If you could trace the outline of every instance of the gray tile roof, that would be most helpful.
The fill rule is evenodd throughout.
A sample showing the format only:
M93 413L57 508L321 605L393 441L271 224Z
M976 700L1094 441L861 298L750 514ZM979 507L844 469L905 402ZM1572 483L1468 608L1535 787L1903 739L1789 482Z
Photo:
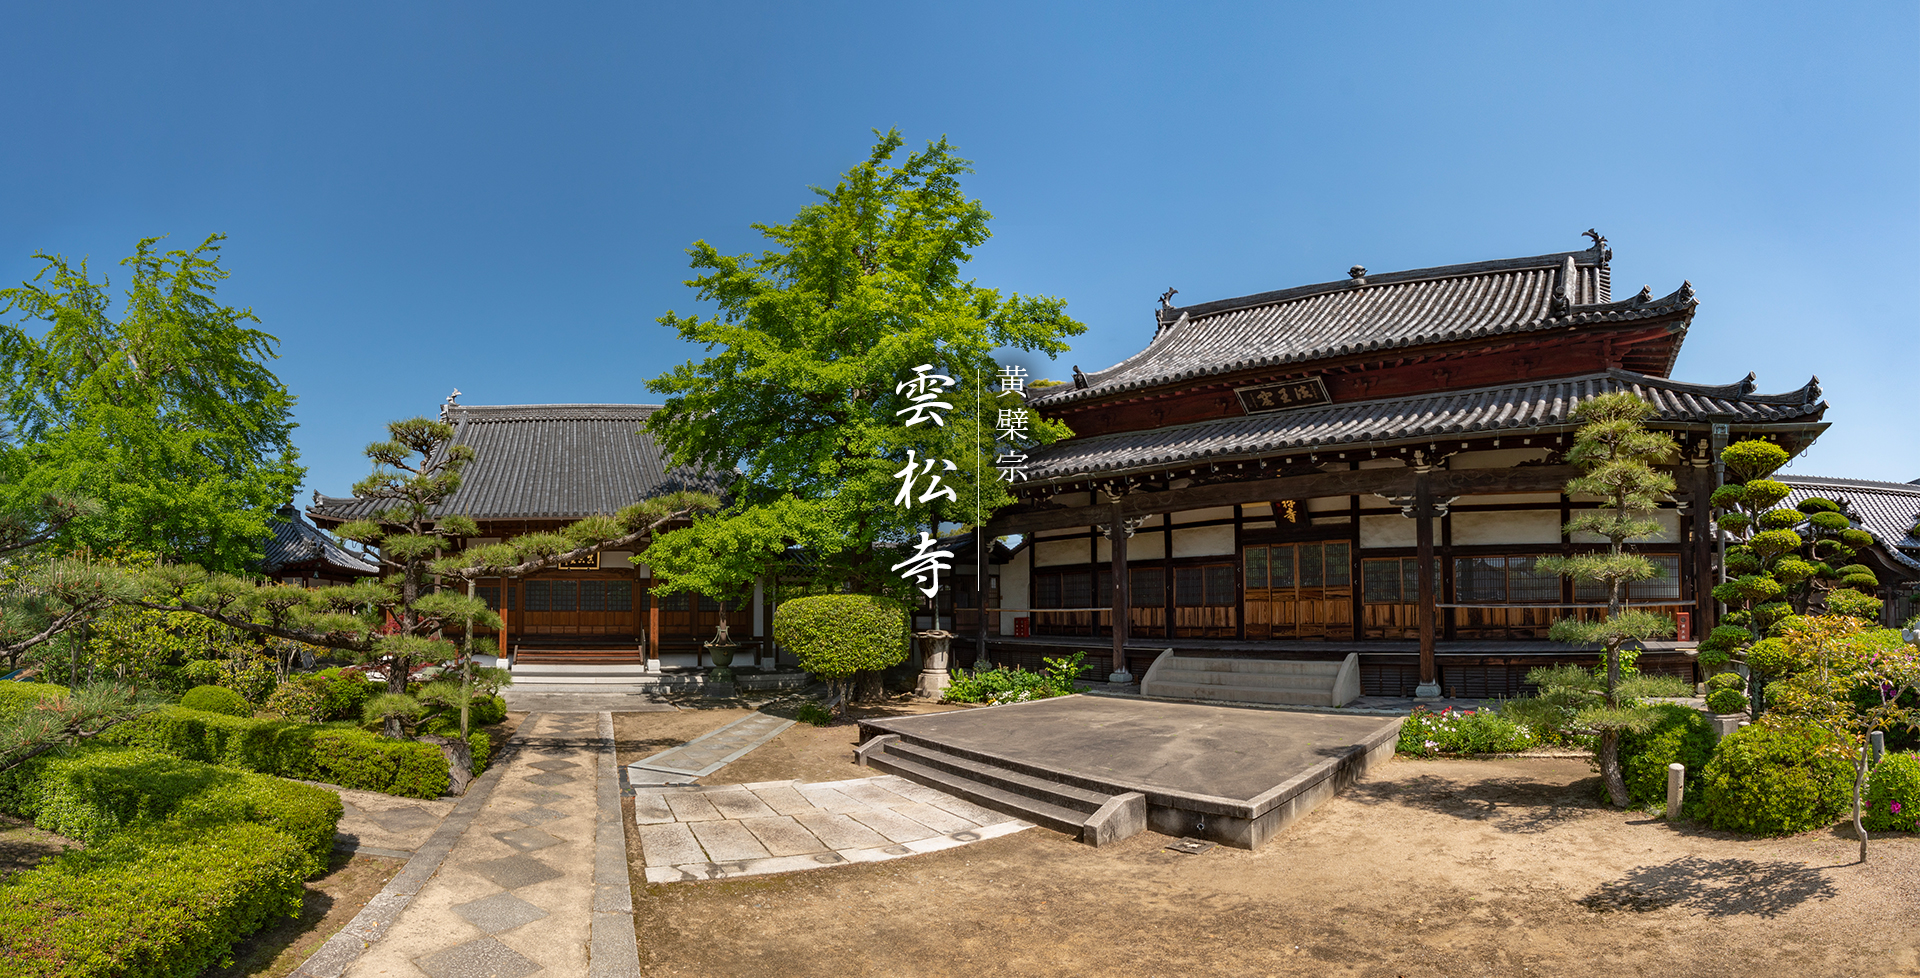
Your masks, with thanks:
M1700 422L1715 416L1731 416L1735 424L1817 420L1825 409L1817 383L1780 395L1753 395L1751 380L1720 386L1695 385L1619 370L1580 377L1398 398L1330 404L1326 406L1221 419L1187 425L1067 439L1032 452L1026 469L1030 482L1070 481L1082 478L1169 469L1201 462L1253 458L1278 452L1312 450L1337 446L1390 444L1441 436L1569 426L1571 413L1581 401L1601 393L1628 389L1650 400L1660 410L1653 422Z
M1690 283L1659 300L1645 293L1620 302L1611 301L1606 254L1598 246L1588 250L1373 275L1160 311L1160 329L1144 351L1110 368L1087 374L1084 390L1072 384L1037 391L1029 399L1037 407L1054 407L1096 397L1242 371L1348 355L1546 329L1675 316L1674 332L1683 332L1697 304ZM1555 293L1565 282L1565 296Z
M445 419L456 427L454 443L472 446L476 456L464 471L460 491L435 509L435 515L463 515L480 520L500 519L569 520L597 514L612 514L635 502L676 490L718 492L721 487L713 476L684 469L669 469L662 452L642 426L659 405L550 404L498 406L451 406ZM310 512L323 523L366 516L374 510L373 502L316 495Z
M1871 533L1891 557L1915 569L1920 569L1920 536L1914 533L1916 521L1920 521L1920 484L1804 476L1780 473L1773 476L1793 489L1782 505L1793 506L1808 497L1822 497L1840 504L1856 526Z
M270 575L283 568L311 563L317 561L346 573L378 575L379 568L344 550L330 535L306 522L291 505L282 507L268 523L271 534L264 547L262 570Z

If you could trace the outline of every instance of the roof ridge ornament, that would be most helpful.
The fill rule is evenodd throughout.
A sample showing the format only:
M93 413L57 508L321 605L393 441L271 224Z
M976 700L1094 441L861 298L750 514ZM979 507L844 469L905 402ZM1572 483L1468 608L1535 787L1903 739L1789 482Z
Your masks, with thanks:
M1592 250L1599 254L1598 264L1604 267L1609 264L1612 254L1610 249L1606 247L1607 238L1599 234L1596 229L1590 228L1582 234L1593 240Z
M1173 296L1178 294L1178 290L1170 286L1165 292L1160 295L1159 300L1163 309L1170 309L1174 308L1171 302Z
M1356 285L1365 285L1366 281L1367 269L1362 265L1357 264L1350 267L1349 272L1350 280Z
M1072 371L1076 389L1086 389L1089 385L1087 376L1078 365L1074 365Z

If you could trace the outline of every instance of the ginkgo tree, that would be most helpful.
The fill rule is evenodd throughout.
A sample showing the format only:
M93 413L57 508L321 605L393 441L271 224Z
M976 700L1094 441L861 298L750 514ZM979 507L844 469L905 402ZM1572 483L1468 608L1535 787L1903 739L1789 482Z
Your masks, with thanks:
M879 137L867 156L785 225L754 225L769 245L757 254L727 255L703 240L690 248L697 298L718 308L711 317L667 312L657 322L711 352L704 359L683 363L647 385L666 399L647 426L678 464L739 475L728 485L729 508L706 516L675 545L671 533L649 558L660 594L695 587L736 588L795 544L805 546L824 587L916 598L892 570L900 545L944 522L971 523L1012 501L995 463L994 436L1001 409L1025 411L1023 402L986 393L999 371L994 351L1005 348L1056 356L1085 327L1067 316L1061 298L1002 293L963 276L973 250L988 240L990 215L958 182L971 168L943 138L902 156L903 137L891 130ZM953 381L947 410L918 424L900 386L921 366ZM901 504L902 468L931 461L940 483L929 497L927 479ZM1066 436L1065 427L1033 417L1025 430L1034 445ZM724 554L729 580L715 580L710 554Z

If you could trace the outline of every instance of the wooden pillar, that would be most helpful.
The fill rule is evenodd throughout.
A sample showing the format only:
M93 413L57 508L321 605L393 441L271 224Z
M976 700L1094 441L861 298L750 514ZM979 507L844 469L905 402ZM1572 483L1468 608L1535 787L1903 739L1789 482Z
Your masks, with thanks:
M657 672L659 668L659 650L661 642L661 596L651 594L651 576L648 580L649 590L647 601L649 609L648 628L646 644L647 672Z
M1428 474L1423 472L1415 476L1414 517L1416 521L1418 576L1419 684L1416 695L1424 697L1438 696L1440 692L1434 655L1436 623L1433 532L1432 521L1432 497Z
M498 611L501 621L498 637L499 645L499 658L501 662L511 664L510 622L509 579L503 576L499 580L499 588Z
M986 535L984 526L976 523L974 543L976 554L974 586L977 621L974 667L976 671L990 668L987 649L988 635L988 608L990 597L988 584L990 580L988 550L990 542Z
M1125 521L1120 505L1116 502L1111 509L1109 533L1111 546L1113 592L1112 597L1113 672L1109 678L1109 682L1130 683L1134 680L1126 663L1125 650L1130 610L1127 558L1127 537Z

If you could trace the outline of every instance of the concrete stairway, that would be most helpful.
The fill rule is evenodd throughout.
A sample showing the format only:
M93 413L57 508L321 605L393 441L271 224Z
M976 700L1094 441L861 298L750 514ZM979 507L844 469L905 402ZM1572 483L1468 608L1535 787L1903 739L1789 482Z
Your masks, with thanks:
M1170 648L1159 656L1141 681L1141 694L1146 697L1236 703L1334 707L1343 706L1360 696L1357 652L1339 661L1286 660L1176 656Z
M1112 793L1067 783L982 757L923 742L910 742L895 734L881 734L866 741L857 750L858 763L935 789L992 810L1069 834L1097 847L1130 837L1147 827L1146 797L1138 792Z

